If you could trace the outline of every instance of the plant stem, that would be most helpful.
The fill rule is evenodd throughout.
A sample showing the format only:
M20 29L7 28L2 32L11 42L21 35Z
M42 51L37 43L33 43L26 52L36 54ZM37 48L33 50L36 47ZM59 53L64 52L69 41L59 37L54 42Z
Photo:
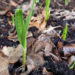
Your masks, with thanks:
M68 0L65 0L65 6L68 5Z
M25 44L23 50L23 60L24 70L23 70L24 72L25 68L26 57L27 45L27 39L25 37Z
M24 48L23 51L23 65L25 65L26 59L26 50L28 49Z

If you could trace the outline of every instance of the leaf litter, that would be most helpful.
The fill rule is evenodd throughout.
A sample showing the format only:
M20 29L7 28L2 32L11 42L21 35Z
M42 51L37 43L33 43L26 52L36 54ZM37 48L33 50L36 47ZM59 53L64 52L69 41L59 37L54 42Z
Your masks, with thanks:
M11 4L11 8L7 10L4 11L4 13L0 14L1 15L0 17L1 21L0 26L0 63L1 63L0 67L1 67L0 71L0 75L5 75L5 73L7 73L6 75L45 75L43 74L48 75L73 75L75 74L74 69L72 70L70 70L69 66L71 66L75 60L74 58L75 53L74 55L75 48L74 43L75 43L74 36L74 32L75 28L74 27L75 23L74 21L75 15L74 6L70 7L69 7L72 2L70 4L70 1L68 5L69 6L65 7L69 9L67 11L64 6L63 4L63 1L51 2L51 15L49 19L46 24L45 17L45 6L44 8L45 3L44 1L40 1L41 3L37 3L35 6L34 13L30 23L27 40L27 55L25 68L26 68L25 72L23 73L22 74L22 70L24 67L22 64L22 48L18 41L15 29L15 24L13 27L12 23L8 23L11 22L10 13L7 12L9 11L14 14L14 10L20 5L22 6L24 13L24 17L26 17L28 15L29 9L32 7L28 6L29 5L25 6L23 3L24 0L19 0L19 2L16 2L16 0L11 0L11 2L9 1ZM65 26L66 22L67 22L69 26L67 39L65 42L62 38L62 31ZM52 5L54 5L55 2L57 5L56 7ZM64 9L57 9L60 7ZM40 4L41 4L42 7L40 7ZM32 3L28 4L30 5ZM27 9L24 8L28 7L27 8ZM70 8L71 10L71 11L69 10ZM21 3L22 1L22 5ZM11 9L13 10L10 10ZM6 15L8 16L5 16Z

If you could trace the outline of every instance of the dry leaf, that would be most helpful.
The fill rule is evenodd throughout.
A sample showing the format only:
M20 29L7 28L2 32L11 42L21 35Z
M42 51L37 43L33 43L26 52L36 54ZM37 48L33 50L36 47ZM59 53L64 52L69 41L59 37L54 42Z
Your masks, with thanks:
M7 14L7 16L12 17L13 15L11 11L8 11Z
M3 0L0 0L0 15L5 15L11 8L10 4Z
M17 60L18 62L18 60L22 55L22 50L23 52L22 47L21 45L18 45L17 48L9 47L4 46L2 50L3 53L7 56L8 56L9 63L15 63Z
M18 5L15 1L14 3L14 0L9 0L11 5L15 7L19 6Z
M12 26L12 22L10 21L8 21L8 23L11 27Z
M45 9L42 10L42 14L45 18L45 13L46 13Z
M48 72L44 66L43 71L43 75L53 75L52 72Z
M8 58L4 56L1 56L1 52L0 55L0 75L6 75L4 74L9 75L8 66L8 62L9 64ZM2 53L2 55L3 55L3 54Z
M62 26L56 26L54 27L50 25L49 27L44 29L42 32L43 33L44 33L51 36L56 34L56 33L55 29L60 27Z
M69 56L75 54L75 43L74 45L66 46L63 47L64 56Z
M44 65L45 61L44 61L43 57L38 54L37 54L32 53L28 55L27 58L26 62L28 70L27 71L26 73L25 71L25 75L26 75L32 71L34 69L39 67L40 66Z
M18 45L17 48L4 46L2 50L1 50L4 54L4 55L8 56L9 62L10 63L14 63L19 60L19 59L22 55L22 52L23 50L21 45ZM34 43L35 39L31 37L27 39L28 44L27 42L28 46L27 44L28 49L30 47L32 47L30 46Z
M29 37L28 39L27 37L27 48L31 47L33 44L35 40L33 37Z
M16 33L16 30L8 36L8 39L14 41L14 42L18 41L18 37ZM32 32L28 31L27 38L32 37L33 36Z
M36 53L41 51L42 49L45 53L45 55L49 55L50 52L52 52L52 48L55 47L49 36L47 36L44 34L43 34L38 37L38 41L37 39L33 46L33 49L32 50Z
M71 66L75 60L75 56L73 54L72 56L68 58L68 66Z
M40 14L40 15L36 17L32 17L30 24L29 28L30 27L35 27L39 29L41 31L45 28L46 24L45 17L44 19L43 15Z

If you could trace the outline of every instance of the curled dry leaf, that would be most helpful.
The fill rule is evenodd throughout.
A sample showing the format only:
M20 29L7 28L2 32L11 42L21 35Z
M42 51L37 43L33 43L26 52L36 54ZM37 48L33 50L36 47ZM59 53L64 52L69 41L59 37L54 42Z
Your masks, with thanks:
M35 68L39 68L37 67L44 65L45 62L42 56L38 54L36 54L32 53L27 56L26 64L28 69L26 73L25 72L26 75L30 72Z
M32 17L30 24L29 28L30 27L35 27L39 29L40 31L44 29L46 25L46 22L44 17L42 16L44 15L39 14L41 15L39 15L36 17Z
M57 53L59 56L59 57L63 56L63 42L62 42L59 40L57 44Z
M10 21L8 21L9 26L12 26L12 22Z
M15 63L22 55L22 50L23 52L22 47L21 45L18 45L17 48L9 47L4 46L2 50L3 53L7 56L8 56L9 63Z
M18 41L18 37L16 33L16 30L8 36L8 39L14 41L14 42ZM29 31L28 30L27 38L32 37L34 35Z
M59 48L63 48L63 43L60 41L58 41L57 46Z
M31 47L33 44L35 40L33 37L29 37L28 39L27 37L27 48Z
M21 45L20 44L16 47L18 48L4 46L2 50L1 50L7 57L8 55L9 63L15 63L22 55L22 50L23 52L22 48L23 49ZM35 40L35 39L31 37L27 39L27 45L28 43L27 48L31 47Z
M43 69L43 74L46 75L47 75L47 71L45 67Z
M45 54L45 55L49 55L50 52L52 52L52 48L55 47L55 46L51 40L50 37L45 35L46 34L41 34L36 41L33 46L33 49L32 50L36 53L40 52L41 50L46 53Z
M13 15L11 11L8 11L7 14L7 16L12 17Z

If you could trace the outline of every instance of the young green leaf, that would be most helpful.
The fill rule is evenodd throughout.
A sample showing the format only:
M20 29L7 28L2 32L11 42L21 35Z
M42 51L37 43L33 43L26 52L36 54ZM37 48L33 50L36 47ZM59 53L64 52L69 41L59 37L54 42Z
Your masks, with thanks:
M66 25L63 31L63 38L62 36L63 40L66 40L67 35L68 31L68 24L66 22Z
M72 65L71 64L70 69L73 69L75 66L75 60Z
M65 0L65 6L68 5L68 0Z
M17 9L15 15L15 21L16 29L18 37L20 43L24 48L24 44L22 43L25 43L25 36L21 35L24 33L25 29L23 28L25 28L23 15L22 9ZM24 38L24 39L23 40L23 38Z
M32 16L33 11L35 2L37 1L35 0L33 0L32 8L31 9L30 13L26 19L24 21L22 9L17 9L15 15L15 21L16 29L19 41L23 48L23 64L25 64L26 57L27 43L27 34L30 21L30 20Z
M36 3L39 3L39 0L36 0Z
M49 8L51 0L46 0L46 17L45 15L46 22L48 20L50 16L50 12Z
M28 30L29 23L33 13L34 5L36 2L36 0L33 0L32 8L31 9L30 13L26 19L25 20L26 30Z
M12 17L12 23L13 25L15 21L14 20L14 14Z
M26 17L24 24L25 22L25 30L23 34L22 33L23 37L25 36L25 43L24 44L25 48L27 48L27 43L26 39L27 37L27 33L30 21L31 18L33 13L34 5L36 2L36 0L33 0L32 8L31 9L30 13L27 18ZM25 51L27 50L25 49L24 48L23 55L23 64L25 64L26 55ZM23 38L23 39L24 39L24 38Z

